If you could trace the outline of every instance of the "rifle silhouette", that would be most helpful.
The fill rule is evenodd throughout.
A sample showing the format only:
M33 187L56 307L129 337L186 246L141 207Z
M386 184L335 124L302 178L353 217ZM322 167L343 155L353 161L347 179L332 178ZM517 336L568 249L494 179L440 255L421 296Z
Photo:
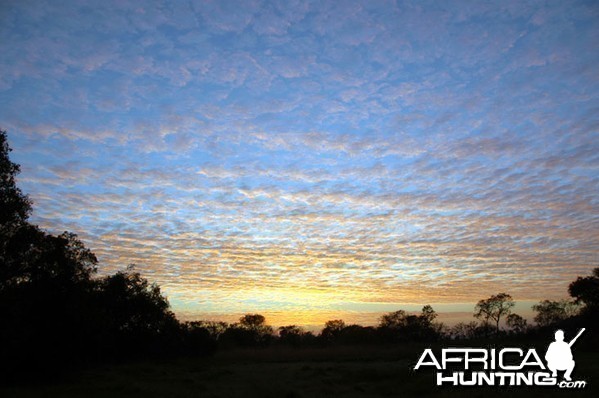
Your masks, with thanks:
M569 347L571 347L580 336L585 330L585 328L582 328L576 336L568 343Z

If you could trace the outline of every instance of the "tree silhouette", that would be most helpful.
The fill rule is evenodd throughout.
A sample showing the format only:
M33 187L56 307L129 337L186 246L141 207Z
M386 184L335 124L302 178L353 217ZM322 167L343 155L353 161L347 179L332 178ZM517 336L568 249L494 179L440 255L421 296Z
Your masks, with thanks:
M369 326L365 327L360 325L353 324L343 327L336 338L340 343L345 344L368 344L376 341L378 337L375 328Z
M325 327L321 332L321 336L325 341L329 342L333 341L338 337L345 326L345 321L338 319L334 320L330 320L325 322Z
M239 323L244 327L250 330L258 330L265 325L265 317L259 314L246 314L240 318Z
M282 326L278 328L280 342L284 344L288 344L292 346L297 347L303 344L309 343L315 336L311 333L305 331L302 327L295 325L289 325L287 326Z
M279 336L284 337L282 336L296 335L300 335L305 331L300 326L294 325L290 325L286 326L282 326L278 328L279 334Z
M10 149L5 131L0 131L0 309L3 325L0 329L0 342L3 355L3 367L11 366L6 374L26 368L30 370L42 369L49 357L57 364L74 356L77 351L84 350L93 329L90 319L94 317L89 310L92 297L90 293L94 282L90 278L96 269L97 259L74 235L66 232L58 236L50 235L27 221L31 210L31 202L16 185L16 177L20 168L9 159Z
M227 329L225 328L229 326L223 322L193 321L189 322L184 322L180 324L180 328L183 334L182 338L183 342L183 346L182 349L184 354L193 356L211 354L217 349L219 336Z
M501 318L509 315L515 304L512 297L508 294L504 293L500 293L496 295L493 295L487 299L480 300L476 305L474 316L477 318L482 320L487 323L491 320L495 322L496 329L496 333L499 334L499 325Z
M20 189L16 186L16 177L20 171L20 167L9 159L9 154L12 150L8 143L6 131L0 130L0 233L5 233L5 230L26 222L31 211L31 203L28 197L22 193Z
M426 305L422 308L420 318L424 325L430 326L437 317L438 315L430 305Z
M155 284L151 284L138 273L129 271L122 272L99 279L96 289L100 309L104 315L103 324L106 331L116 339L120 349L126 349L135 352L142 351L146 347L158 341L160 336L176 328L176 320L174 314L169 311L169 304L167 300L161 293L159 286Z
M403 310L400 310L382 315L379 322L378 329L383 340L391 341L404 340L434 340L440 336L443 325L434 322L438 315L430 305L425 305L422 309L420 315L409 314Z
M449 334L453 339L470 339L476 337L478 333L478 329L480 325L476 321L472 321L467 323L463 322L459 322L450 329Z
M599 313L599 267L593 269L591 276L583 277L579 277L569 285L568 289L570 296L574 298L577 303L585 304L583 310L586 313Z
M407 313L403 310L399 310L394 312L393 312L382 315L379 322L379 327L381 328L398 329L406 325L406 321Z
M577 311L577 305L573 302L566 300L555 301L549 300L544 300L532 306L532 308L537 313L534 318L535 322L542 327L561 322L569 317L574 315Z
M201 328L206 330L214 341L218 341L223 333L228 329L229 325L227 322L219 321L194 321L190 322L186 322L183 324L189 325L193 328Z
M0 350L2 357L0 376L8 377L12 374L38 371L46 373L52 369L60 369L62 365L104 357L155 353L157 346L164 350L172 349L185 335L157 285L152 285L138 273L130 270L101 278L94 278L98 262L96 256L72 233L66 232L57 236L46 233L28 221L31 203L16 185L15 177L20 167L9 160L10 149L4 131L0 131L0 256L0 313L2 324L0 328Z
M259 314L246 314L240 318L239 323L231 325L222 335L222 339L226 345L255 346L264 346L269 344L272 340L274 331L272 327L266 324L265 317Z
M514 313L510 314L506 317L506 323L511 329L514 333L522 333L526 331L528 327L526 319L525 319L519 315Z

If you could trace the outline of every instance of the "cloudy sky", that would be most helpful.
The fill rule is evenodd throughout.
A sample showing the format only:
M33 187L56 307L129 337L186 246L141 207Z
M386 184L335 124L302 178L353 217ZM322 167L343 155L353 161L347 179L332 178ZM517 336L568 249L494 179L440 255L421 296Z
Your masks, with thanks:
M567 297L567 284L599 264L599 5L593 1L244 1L31 1L3 1L0 7L0 126L8 132L14 160L23 166L19 184L34 200L33 221L51 232L74 231L100 257L100 274L115 272L133 262L144 276L161 285L178 315L189 317L256 312L278 315L283 322L306 324L396 309L415 309L429 302L440 311L470 311L477 300L505 291L522 303Z

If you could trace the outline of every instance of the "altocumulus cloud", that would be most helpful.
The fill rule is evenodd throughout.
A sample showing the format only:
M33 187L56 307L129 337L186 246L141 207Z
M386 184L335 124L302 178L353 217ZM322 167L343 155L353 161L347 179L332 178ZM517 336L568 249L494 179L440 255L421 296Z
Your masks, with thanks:
M35 201L34 221L53 231L77 231L102 260L104 273L132 264L163 287L181 313L241 312L255 308L279 311L358 309L369 303L471 303L492 292L508 290L520 301L563 297L568 282L598 263L599 134L597 65L599 56L598 6L593 2L545 3L499 2L470 3L400 2L137 2L35 1L1 6L0 121L11 137L15 160L24 165L20 183Z

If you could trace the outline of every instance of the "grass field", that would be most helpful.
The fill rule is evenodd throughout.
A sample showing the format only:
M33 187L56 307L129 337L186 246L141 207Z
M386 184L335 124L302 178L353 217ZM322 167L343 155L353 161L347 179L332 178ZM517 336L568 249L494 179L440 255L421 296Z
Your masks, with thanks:
M549 397L558 396L583 397L598 396L595 384L599 384L599 353L576 353L577 367L574 373L575 379L587 380L588 386L582 390L561 390L555 387L436 387L433 373L427 370L411 371L423 348L415 345L408 348L386 347L337 347L302 349L275 347L266 349L228 350L218 352L214 357L193 359L189 358L163 361L149 361L97 367L73 372L49 383L0 389L0 397L290 397L408 397L412 396L449 397L463 396L482 397L508 396L513 397Z

